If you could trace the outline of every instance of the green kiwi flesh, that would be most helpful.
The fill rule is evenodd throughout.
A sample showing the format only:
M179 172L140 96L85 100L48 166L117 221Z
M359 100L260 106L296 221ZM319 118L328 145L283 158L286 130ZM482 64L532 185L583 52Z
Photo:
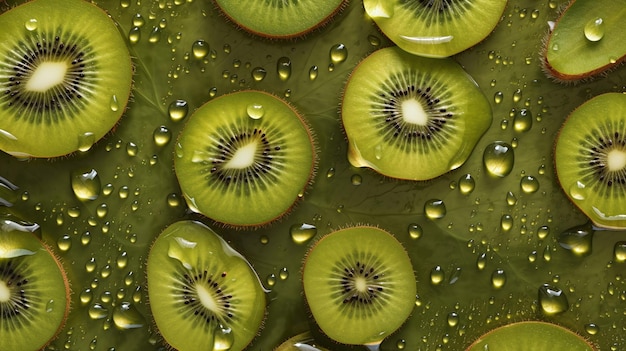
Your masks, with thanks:
M367 226L358 226L335 231L325 236L314 245L306 257L303 268L303 280L305 296L315 321L326 335L337 342L356 345L377 344L400 327L412 312L416 295L416 281L411 261L403 246L389 233L379 228Z
M626 58L626 42L624 38L626 11L626 0L609 0L587 1L578 0L571 2L555 23L554 27L545 40L543 52L543 67L548 76L552 77L561 82L571 82L591 77L616 67Z
M214 0L218 6L227 17L239 26L249 32L262 36L272 38L291 38L301 36L324 24L345 6L348 0L266 0L262 1L254 0Z
M514 323L497 328L487 333L474 342L466 351L483 351L487 350L504 351L592 351L596 350L581 337L565 328L554 324L537 321L527 321Z
M571 201L598 227L621 229L626 228L626 95L621 93L605 93L589 100L574 110L565 121L556 140L554 156L557 176L562 188Z
M316 161L315 150L311 133L307 125L292 107L275 96L260 91L243 91L225 95L210 101L195 111L181 133L176 147L175 170L184 196L191 209L216 221L232 226L258 226L274 221L289 211L297 200L301 198L313 175Z
M34 0L0 15L1 28L0 39L0 94L0 150L19 157L55 157L86 149L110 131L122 114L130 94L132 79L132 65L128 50L117 26L106 13L91 3L81 0Z
M0 350L39 350L55 337L65 322L69 309L69 284L60 264L54 256L37 238L33 233L10 229L17 227L9 225L3 221L0 225Z
M232 248L218 235L208 227L199 222L191 221L181 221L168 226L156 239L149 253L147 263L147 279L150 307L156 324L162 336L170 346L180 351L193 350L225 350L238 351L244 349L258 333L265 315L265 292L258 277L246 259Z
M279 345L274 351L329 351L325 348L317 345L311 333L307 331L292 337L287 340Z
M348 159L354 167L369 167L384 175L395 178L414 180L426 180L434 178L459 167L467 160L481 136L487 131L492 121L492 112L489 102L472 78L452 58L436 59L410 55L396 46L378 50L363 60L352 73L345 88L342 105L342 121L349 142Z
M364 0L364 6L367 13L375 22L384 34L388 36L394 43L404 50L413 54L430 57L447 57L465 50L477 44L489 35L500 21L507 2L506 0L417 0L413 1L403 0Z

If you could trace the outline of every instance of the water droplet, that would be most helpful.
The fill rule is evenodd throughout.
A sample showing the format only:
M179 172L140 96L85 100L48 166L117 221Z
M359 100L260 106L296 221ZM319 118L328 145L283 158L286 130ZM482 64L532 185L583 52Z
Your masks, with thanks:
M108 207L105 203L101 204L96 208L96 214L99 218L103 218L107 215L108 211Z
M355 174L351 176L351 184L357 186L362 184L362 176L358 174Z
M347 49L344 44L337 44L333 46L332 46L329 53L330 58L332 63L336 64L339 63L343 62L347 59L348 53Z
M51 299L46 303L45 310L48 314L49 313L54 311L55 305L55 301L52 299Z
M493 288L498 289L502 288L505 285L506 281L506 274L504 270L502 269L497 269L492 272L491 279L491 281Z
M408 233L411 239L418 239L422 236L423 232L423 230L421 226L419 224L415 223L411 223L408 227Z
M335 173L336 172L334 167L330 167L327 172L326 175L327 178L329 179L334 177Z
M394 3L390 2L386 0L364 0L363 3L366 13L372 18L391 18L394 13Z
M464 195L468 195L474 190L475 186L475 181L471 174L465 174L460 178L458 182L459 188L460 193Z
M25 27L28 31L32 31L36 30L38 26L38 22L37 19L30 19L25 22Z
M396 343L396 348L399 350L404 350L406 346L406 341L403 339L398 339Z
M266 282L269 287L273 287L276 283L277 280L275 274L272 273L268 275L266 279Z
M299 244L303 244L307 242L317 234L317 229L314 225L304 223L300 224L295 224L290 227L290 234L292 239L294 243Z
M87 288L80 292L79 299L82 305L84 305L84 306L91 302L91 301L93 297L93 293L92 293L91 289Z
M454 327L458 325L460 319L458 313L456 312L450 312L447 317L447 322L450 327Z
M230 328L226 328L218 324L214 331L214 338L213 351L225 351L230 350L234 342L234 336Z
M379 160L382 158L383 152L383 146L380 144L379 144L375 146L374 151L374 155L377 160Z
M562 290L544 283L539 289L538 292L538 299L540 307L544 314L548 315L552 315L564 312L569 309L569 304L565 294Z
M259 104L249 104L246 110L249 117L253 119L257 120L263 117L265 112L263 105Z
M493 176L498 177L505 177L512 171L514 164L514 154L513 147L507 143L498 141L488 145L485 149L483 155L483 163L488 173Z
M169 207L174 208L179 207L182 203L181 197L179 194L175 193L172 193L168 194L166 202Z
M587 196L587 191L586 186L583 182L578 181L576 182L570 186L568 190L571 197L575 200L584 200Z
M517 102L521 101L523 95L521 89L516 89L513 94L512 97L513 102Z
M153 133L153 139L156 145L160 147L167 145L171 139L172 135L171 131L167 127L162 125L156 128Z
M128 255L126 251L121 251L116 260L116 264L119 269L123 269L127 266L128 262Z
M476 261L476 265L479 270L483 270L486 267L487 257L486 253L482 253L480 254L479 254Z
M251 73L253 80L258 82L262 81L265 77L267 73L265 69L261 67L254 67L256 68L252 69Z
M115 94L111 97L109 105L111 111L115 112L119 110L120 106L117 96Z
M291 75L291 60L287 57L280 57L277 62L277 73L279 78L284 81L288 80Z
M87 262L85 265L85 269L87 273L91 273L94 272L97 266L96 260L95 257L91 257Z
M523 176L520 181L520 187L524 193L530 194L531 193L535 193L539 188L539 181L533 176L528 175L530 176Z
M586 24L584 28L584 34L586 39L592 42L600 41L603 37L605 32L605 26L604 22L602 18L594 18L596 19L589 20Z
M430 274L430 278L431 284L436 285L438 285L442 283L445 278L445 274L441 266L436 266L431 270Z
M133 157L137 155L138 151L138 146L133 142L128 142L126 146L126 149L127 155Z
M591 221L582 225L576 226L568 229L559 234L558 239L559 245L563 248L570 251L577 256L585 256L591 253L592 247L592 241L594 230Z
M462 270L460 267L456 267L450 276L448 282L450 285L454 284L459 280L461 276Z
M590 335L596 335L599 331L599 326L594 323L589 323L585 325L585 331Z
M71 247L72 242L70 236L66 234L63 235L58 238L57 243L58 249L64 252L67 252Z
M542 227L538 228L537 233L538 238L542 240L546 238L549 234L550 232L550 228L547 226L540 226Z
M313 65L309 70L309 78L311 81L315 80L318 76L319 70L318 66Z
M370 44L370 45L375 46L379 46L381 43L381 39L376 36L372 35L368 35L368 40Z
M192 52L195 59L201 60L205 58L208 55L210 50L209 45L206 41L202 40L196 40L192 45Z
M139 312L131 303L127 302L123 302L115 307L113 313L113 321L116 327L123 330L129 329L142 328L145 324L145 319Z
M517 203L518 199L517 198L513 192L509 191L506 195L506 201L507 205L512 206L513 206Z
M438 199L432 199L427 201L424 206L424 210L426 217L432 220L443 218L446 214L446 209L445 205L443 201Z
M82 245L84 246L88 245L91 241L91 233L88 231L86 231L82 233L80 240Z
M289 276L289 272L287 268L285 267L284 267L280 270L279 275L280 279L282 280L286 280Z
M499 91L494 94L494 101L496 104L500 104L503 100L504 95L503 94L501 91Z
M626 262L626 241L619 241L615 243L614 248L614 258L616 262L621 263L622 263Z
M188 104L185 100L179 100L181 99L173 101L169 106L168 109L168 113L170 117L170 118L173 122L177 122L185 118L187 114L189 109Z
M89 151L95 142L96 140L95 136L93 132L86 132L84 133L79 135L78 138L78 150L81 152L85 152Z
M531 111L526 109L519 109L515 111L514 120L514 127L515 131L520 132L525 132L531 129L533 120L533 117Z
M161 37L161 28L157 27L159 26L154 26L152 30L149 35L148 40L151 43L156 43L160 41Z
M75 171L71 173L71 185L74 193L77 198L84 201L91 200L95 200L99 195L101 188L101 182L97 172L95 169L93 169L86 171Z
M90 317L91 318L95 320L106 318L108 315L108 309L103 306L99 303L95 303L89 307L88 313Z
M137 27L141 27L145 24L145 20L143 16L140 13L136 13L133 17L131 23L132 21L132 25Z
M501 227L504 232L508 232L513 226L513 218L511 215L507 214L506 214L501 217Z

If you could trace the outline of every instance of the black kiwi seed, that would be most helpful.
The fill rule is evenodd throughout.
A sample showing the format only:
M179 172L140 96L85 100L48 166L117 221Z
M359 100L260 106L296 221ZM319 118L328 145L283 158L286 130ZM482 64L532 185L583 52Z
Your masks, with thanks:
M20 314L29 315L28 311L34 299L25 292L29 281L23 277L13 266L13 261L8 261L0 264L0 281L5 282L7 288L13 292L8 301L0 303L0 319L5 321L10 320ZM26 319L21 319L19 323L28 323L32 319L28 318Z
M205 270L194 274L182 273L182 279L179 278L181 285L173 291L173 295L180 296L182 304L192 307L192 310L185 310L189 315L193 315L196 318L205 320L207 323L216 322L222 323L226 320L231 320L234 316L234 311L232 310L230 300L234 297L227 293L228 288L223 285L222 279L226 277L226 273L223 273L218 276L212 276ZM217 314L204 307L198 298L197 288L198 284L209 288L214 300L219 304L220 314Z
M608 187L615 185L622 185L626 184L626 169L621 169L612 171L607 168L607 158L610 151L616 148L626 150L626 139L619 132L615 132L612 136L604 137L595 133L586 137L585 141L589 143L587 148L580 148L581 157L590 167L586 170L580 171L586 184L591 184L594 182L600 182L604 184ZM621 195L622 197L626 194L618 191L617 195Z

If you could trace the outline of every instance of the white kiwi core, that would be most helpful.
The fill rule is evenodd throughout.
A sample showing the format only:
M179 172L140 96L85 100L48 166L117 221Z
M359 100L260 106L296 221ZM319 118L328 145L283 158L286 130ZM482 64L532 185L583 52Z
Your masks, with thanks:
M612 149L607 155L607 166L609 171L618 171L626 168L626 151L617 149Z
M35 70L26 85L26 90L37 92L44 92L53 87L63 82L67 71L68 66L66 62L41 62Z
M355 287L357 291L362 292L366 292L367 290L367 282L365 278L363 277L357 277L355 280Z
M423 126L427 125L428 119L428 115L424 110L421 103L414 99L405 99L401 104L401 111L404 121L410 123Z
M196 289L197 294L202 305L211 311L215 313L219 312L219 308L214 298L210 292L205 286L201 284L197 284Z
M225 164L225 168L230 169L243 169L250 166L254 164L254 162L257 146L257 142L252 142L248 144L237 149L235 153L231 159Z
M3 280L0 280L0 302L7 302L9 301L11 297L11 293L9 288Z

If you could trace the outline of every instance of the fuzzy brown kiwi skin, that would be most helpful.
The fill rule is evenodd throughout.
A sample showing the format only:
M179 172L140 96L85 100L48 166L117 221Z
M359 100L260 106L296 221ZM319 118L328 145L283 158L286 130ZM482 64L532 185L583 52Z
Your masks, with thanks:
M313 27L308 29L291 35L279 36L275 36L251 30L251 29L241 26L238 22L229 16L222 10L215 0L211 1L220 15L233 25L236 29L241 30L251 35L256 39L263 39L271 41L284 40L292 41L298 39L303 39L308 35L318 31L325 27L328 24L346 8L348 7L350 0L345 0L330 14L319 23Z
M65 326L67 322L69 314L71 310L71 300L72 294L71 285L67 276L67 272L64 267L59 256L52 250L52 248L42 241L40 241L44 247L50 254L53 258L59 269L63 278L64 283L66 292L66 307L64 317L55 334L42 348L43 350L47 346L59 336L60 332Z
M261 90L241 90L240 92L251 92L249 91L261 92L273 96L289 106L289 107L297 116L306 129L309 139L309 141L312 146L313 159L312 166L309 172L309 177L305 186L303 189L303 196L297 198L285 212L276 218L267 221L262 223L250 225L236 225L217 221L202 214L189 211L196 219L202 222L204 220L210 220L215 227L238 230L256 230L266 228L276 223L280 223L296 208L313 185L317 175L319 159L319 147L315 132L308 121L290 102L280 98L276 94ZM180 142L180 138L182 137L182 133L180 133L177 138L177 142Z
M607 76L611 72L622 66L626 60L626 56L621 57L614 63L610 63L584 74L576 75L570 75L561 73L555 70L550 64L547 59L548 44L554 30L558 25L562 16L573 4L577 0L571 0L571 1L559 7L557 11L557 20L554 25L554 29L547 31L542 40L542 46L540 54L541 69L544 74L555 82L564 85L575 85L588 82L598 78L602 78Z

